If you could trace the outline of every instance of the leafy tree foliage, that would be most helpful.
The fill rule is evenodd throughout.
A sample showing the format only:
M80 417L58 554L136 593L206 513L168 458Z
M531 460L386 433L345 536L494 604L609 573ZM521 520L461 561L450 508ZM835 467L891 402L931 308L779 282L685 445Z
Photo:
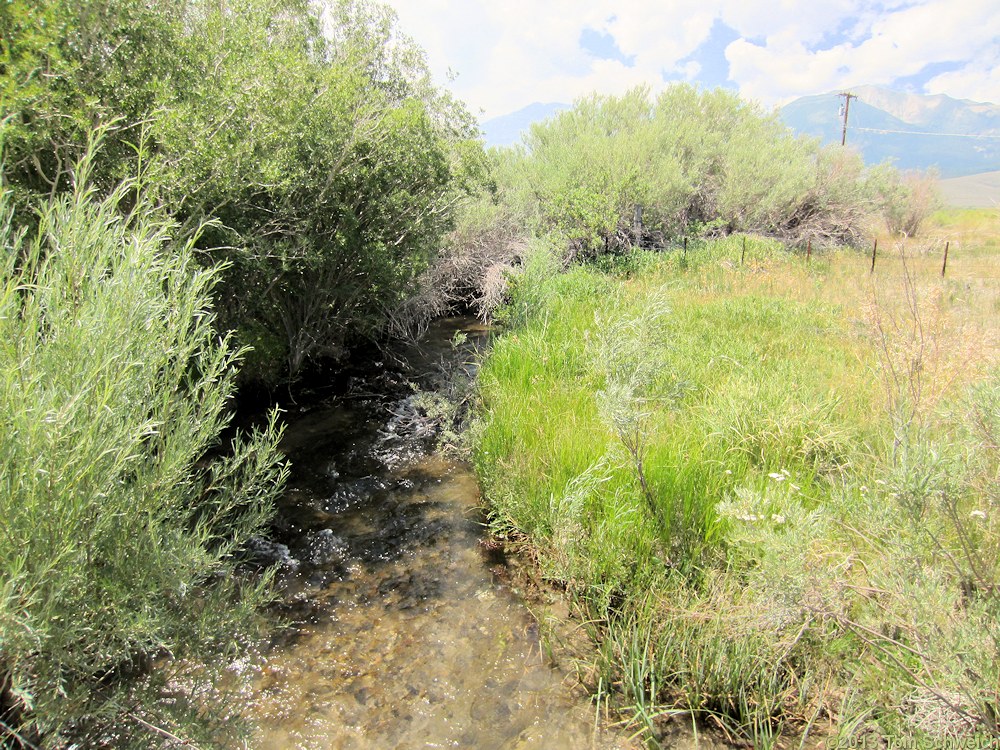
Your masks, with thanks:
M67 737L90 746L169 739L170 735L210 743L229 716L211 689L217 656L236 644L265 596L266 583L241 580L234 565L236 551L265 526L281 478L274 430L219 445L241 343L255 344L253 377L291 377L312 357L337 352L349 335L378 327L451 224L452 205L482 179L485 158L463 107L432 85L420 52L396 30L393 14L374 3L350 0L8 0L0 4L0 142L3 146L0 279L0 483L0 741L57 745ZM95 129L104 139L98 155L87 149ZM236 328L235 340L216 332ZM141 185L122 176L141 174Z
M127 144L137 140L136 131L156 106L158 89L179 62L174 36L183 16L185 0L166 0L154 4L137 0L9 0L0 5L0 119L4 120L5 176L19 204L70 189L70 171L86 150L89 132L117 118L120 126L105 133L101 164L95 164L92 176L96 187L109 191L133 168L127 163L135 153Z
M179 0L153 4L139 0L13 0L0 9L3 33L3 116L7 118L8 182L25 199L66 189L64 166L81 152L87 130L100 123L116 122L94 176L98 184L113 185L133 168L137 151L151 154L148 169L161 200L187 229L217 217L219 225L205 233L200 247L207 262L229 264L217 292L224 326L238 329L241 340L258 348L253 360L256 375L292 376L313 356L337 353L348 335L380 326L384 310L394 307L451 222L451 209L460 192L476 182L483 160L473 121L463 107L432 85L421 52L397 31L390 10L361 0L336 0L322 5L301 0Z

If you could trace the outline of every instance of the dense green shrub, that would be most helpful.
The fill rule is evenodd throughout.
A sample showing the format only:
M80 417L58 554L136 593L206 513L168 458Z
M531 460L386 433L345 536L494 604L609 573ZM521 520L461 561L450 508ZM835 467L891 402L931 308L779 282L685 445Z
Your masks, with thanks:
M126 184L99 200L87 183L89 160L75 174L76 190L43 205L33 235L15 231L9 191L0 196L0 536L0 742L15 747L18 740L54 747L69 739L91 747L103 743L153 745L162 731L191 737L182 717L205 708L222 724L228 713L212 703L211 691L193 695L195 681L211 685L219 660L253 629L255 609L266 599L267 578L247 579L236 568L237 551L267 524L283 480L274 421L260 433L222 440L240 352L215 330L210 295L219 272L198 269L191 242L177 241L173 222L157 217L135 184ZM192 735L200 741L211 735L211 719ZM122 212L139 195L135 211Z
M775 236L794 243L810 241L831 244L859 241L873 209L871 186L858 156L839 149L821 149L816 141L794 136L776 117L724 90L702 91L678 84L653 97L642 87L620 97L591 95L578 101L574 107L532 127L520 149L498 156L496 172L500 199L517 210L538 230L552 233L584 255L616 250L636 242L660 244L683 233L705 235L750 232ZM633 211L637 203L643 207L641 236L637 236Z
M458 182L476 153L463 147L474 131L466 112L432 86L421 53L396 31L390 11L370 3L331 4L325 27L306 10L278 14L271 4L244 1L238 17L210 11L196 33L183 35L186 61L197 72L191 87L156 120L152 130L163 144L160 177L168 203L187 219L220 218L219 230L208 233L214 259L230 261L221 301L227 322L247 334L262 330L283 344L286 372L294 376L311 357L338 354L348 335L377 330L429 259L449 225Z
M13 0L0 5L0 85L0 120L4 120L8 155L5 176L20 205L68 189L67 169L84 150L88 129L114 120L92 180L105 191L135 169L137 145L145 156L147 176L162 203L187 229L218 218L199 240L199 257L208 265L226 262L216 293L221 324L280 363L255 359L255 377L294 376L310 359L341 352L346 338L381 328L451 225L454 202L483 178L483 154L473 120L463 106L433 85L421 52L396 29L393 12L375 2L341 0L315 4L304 0L175 0L156 4L137 0Z

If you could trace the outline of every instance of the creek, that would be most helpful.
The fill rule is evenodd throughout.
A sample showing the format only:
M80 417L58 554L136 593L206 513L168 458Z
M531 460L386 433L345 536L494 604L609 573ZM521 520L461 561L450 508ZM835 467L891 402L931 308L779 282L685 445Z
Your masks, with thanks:
M285 559L279 581L283 599L277 611L291 625L276 631L269 646L240 667L253 672L253 688L245 697L246 710L257 728L249 746L263 750L298 748L633 748L626 735L603 729L590 702L571 676L547 661L535 617L506 583L504 554L488 542L476 477L467 463L432 452L421 435L408 380L428 389L444 381L432 373L458 369L473 376L475 352L484 345L489 333L468 317L438 321L417 346L402 352L399 363L374 362L337 394L318 398L288 416L283 448L294 468L280 512L277 556Z

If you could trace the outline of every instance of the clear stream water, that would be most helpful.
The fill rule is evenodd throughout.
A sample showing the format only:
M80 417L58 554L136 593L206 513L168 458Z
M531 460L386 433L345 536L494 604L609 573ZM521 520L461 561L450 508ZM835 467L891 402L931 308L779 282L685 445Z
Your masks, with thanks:
M477 482L468 464L430 454L420 441L403 434L398 417L408 406L399 368L375 364L342 394L322 399L290 416L283 447L293 464L293 475L282 507L279 537L288 545L281 612L294 626L275 635L270 648L244 667L253 670L254 688L245 701L257 728L250 747L271 750L291 748L637 748L624 733L596 725L594 708L568 675L545 660L536 622L523 602L504 584L503 559L486 544ZM432 373L443 359L464 362L488 335L469 318L439 321L420 344L402 358L413 374ZM449 342L459 329L469 337L458 349Z

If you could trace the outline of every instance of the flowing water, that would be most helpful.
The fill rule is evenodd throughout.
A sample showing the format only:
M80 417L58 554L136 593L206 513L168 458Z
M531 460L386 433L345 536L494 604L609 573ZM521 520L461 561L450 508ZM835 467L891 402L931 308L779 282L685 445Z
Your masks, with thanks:
M468 464L431 454L419 438L421 422L395 368L377 364L342 394L322 400L290 418L283 447L295 466L281 515L280 537L288 546L271 551L284 559L284 616L293 623L252 666L256 674L254 692L246 698L257 729L250 746L257 748L633 748L625 736L597 727L594 709L568 675L547 663L535 620L521 600L503 583L505 559L486 542L477 483ZM463 362L487 335L467 318L441 321L405 360L413 372L432 372L442 359ZM449 343L460 329L468 338L460 347Z

